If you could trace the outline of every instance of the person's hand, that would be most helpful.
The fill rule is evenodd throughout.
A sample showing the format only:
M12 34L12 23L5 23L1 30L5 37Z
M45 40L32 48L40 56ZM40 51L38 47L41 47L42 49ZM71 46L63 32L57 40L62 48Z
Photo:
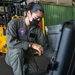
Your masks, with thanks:
M43 55L43 47L41 45L34 43L32 44L32 48L38 51L37 55L38 53L39 57L42 53Z

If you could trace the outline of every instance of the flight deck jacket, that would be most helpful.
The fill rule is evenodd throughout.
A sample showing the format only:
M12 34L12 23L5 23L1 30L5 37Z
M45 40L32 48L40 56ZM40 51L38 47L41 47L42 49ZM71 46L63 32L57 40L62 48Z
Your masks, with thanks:
M44 36L40 27L39 26L37 27L27 27L25 23L25 17L21 18L17 18L12 20L8 23L6 31L7 42L7 46L9 49L13 48L11 49L17 48L21 48L25 50L29 49L28 48L29 41L30 42L34 42L41 45L42 45L45 49L47 45L46 40L44 37Z

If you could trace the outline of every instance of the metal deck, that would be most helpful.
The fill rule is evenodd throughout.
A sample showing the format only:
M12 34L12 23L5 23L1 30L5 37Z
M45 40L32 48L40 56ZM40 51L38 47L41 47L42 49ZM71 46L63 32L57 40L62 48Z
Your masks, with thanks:
M4 55L0 53L0 75L14 75L12 70L10 66L8 66L5 62L5 55Z

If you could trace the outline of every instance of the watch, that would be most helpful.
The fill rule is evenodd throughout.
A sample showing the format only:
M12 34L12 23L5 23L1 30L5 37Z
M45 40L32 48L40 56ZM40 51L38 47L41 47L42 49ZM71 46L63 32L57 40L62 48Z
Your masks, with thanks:
M31 41L30 46L32 48L33 43Z

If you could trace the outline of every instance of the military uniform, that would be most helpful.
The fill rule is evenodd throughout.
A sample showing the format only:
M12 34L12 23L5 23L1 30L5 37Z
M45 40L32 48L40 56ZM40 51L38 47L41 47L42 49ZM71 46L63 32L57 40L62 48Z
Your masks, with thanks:
M36 27L26 26L25 21L25 17L21 18L19 18L12 20L8 23L7 30L6 29L7 42L8 52L7 52L5 60L6 60L6 63L12 67L14 74L15 75L25 75L25 70L27 66L25 63L28 62L25 60L26 56L29 60L28 56L30 55L27 56L26 52L29 50L28 45L29 42L34 42L39 44L43 46L44 48L44 50L47 45L45 39L43 35L40 27Z

